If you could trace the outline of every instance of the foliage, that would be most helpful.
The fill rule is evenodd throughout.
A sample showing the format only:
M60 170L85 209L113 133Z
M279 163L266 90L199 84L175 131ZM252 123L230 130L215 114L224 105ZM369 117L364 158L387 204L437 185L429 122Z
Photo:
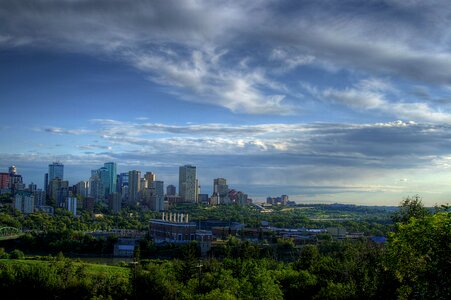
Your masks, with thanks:
M407 223L401 224L397 227L397 231L391 234L388 249L387 268L393 271L400 285L398 291L400 298L416 298L451 299L451 293L451 212L439 212L432 215L426 214L419 217L411 217Z
M409 222L410 218L422 218L428 215L429 211L423 206L422 201L419 195L414 195L416 196L406 198L400 203L400 207L398 212L393 215L393 221L396 223L405 224Z

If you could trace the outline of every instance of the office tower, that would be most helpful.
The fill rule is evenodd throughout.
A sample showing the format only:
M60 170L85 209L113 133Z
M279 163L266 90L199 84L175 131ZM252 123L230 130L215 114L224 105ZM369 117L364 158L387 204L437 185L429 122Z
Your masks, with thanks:
M14 194L18 191L24 190L25 189L25 185L23 183L23 179L21 175L17 174L17 171L15 166L11 166L9 169L9 189L10 187L12 193Z
M152 184L151 188L153 189L153 193L151 209L155 211L160 211L164 210L164 182L162 181L153 181Z
M49 193L49 189L48 191L49 185L49 177L48 173L45 173L44 182L44 190L48 196Z
M85 197L87 197L89 193L89 182L87 181L79 181L75 186L75 194L84 198Z
M14 204L16 209L20 210L23 213L28 214L33 213L34 209L34 195L30 192L25 192L21 191L16 194Z
M289 196L287 195L282 195L281 197L281 201L283 205L287 205L289 200Z
M116 192L117 188L116 189L117 171L117 167L116 163L112 162L108 162L104 164L104 167L108 169L109 174L109 178L108 189L109 187L108 193L107 195L111 193Z
M98 173L94 172L90 178L89 181L89 196L93 198L98 201L99 200L103 200L104 194L104 190L103 184Z
M116 192L109 195L109 208L112 212L116 214L121 210L122 200L121 194L120 194L117 192Z
M41 189L37 189L37 190L33 192L34 198L35 207L36 206L45 206L46 204L46 192Z
M197 200L198 184L196 176L196 167L191 165L187 165L179 167L179 192L182 202L190 202L194 203L198 201Z
M50 197L56 203L57 207L63 207L66 197L70 196L69 195L69 192L68 181L64 181L59 178L54 178L49 184Z
M31 182L28 186L28 191L32 192L32 193L36 191L37 189L37 185L32 182L32 184Z
M49 165L48 180L49 182L56 178L58 178L62 180L64 179L64 166L62 163L58 162L53 162L53 163Z
M146 174L144 176L145 180L146 178L147 183L147 187L152 187L152 182L156 180L156 174L152 172L146 172Z
M140 181L140 186L139 191L143 190L144 189L149 188L150 186L145 178L141 178Z
M140 171L132 170L133 171L129 171L129 176L128 181L129 179L128 190L128 201L131 203L136 204L139 200L139 191L141 190L140 186L141 180L141 173Z
M0 173L0 190L4 189L8 189L10 186L10 174L8 173Z
M129 175L128 172L126 173L121 173L118 175L117 176L117 191L121 193L123 193L123 190L125 186L128 186L129 179Z
M66 200L66 209L71 212L72 215L75 216L76 216L77 212L77 198L75 197L67 197Z
M226 180L227 179L221 178L215 178L213 184L214 182L213 189L213 193L216 193L220 198L226 196L229 190L228 187Z
M16 175L17 171L17 169L15 165L11 166L9 168L9 175L12 176Z
M102 184L102 189L99 196L103 199L104 199L108 196L110 189L110 175L109 171L106 167L102 167L97 170L99 178Z
M166 191L166 195L169 196L175 196L176 194L176 187L173 185L168 185Z

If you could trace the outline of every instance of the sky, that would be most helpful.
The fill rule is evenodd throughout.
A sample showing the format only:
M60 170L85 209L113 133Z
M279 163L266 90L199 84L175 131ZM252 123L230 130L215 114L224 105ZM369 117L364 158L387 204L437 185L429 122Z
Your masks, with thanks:
M286 194L299 203L349 203L365 205L396 205L405 197L419 194L426 205L449 203L451 198L451 17L451 2L444 0L419 1L415 0L220 1L176 0L152 1L99 0L1 0L0 5L0 171L5 172L10 165L15 165L26 182L36 182L41 188L50 162L61 161L65 166L65 177L72 184L89 179L90 171L109 161L117 162L119 173L134 169L153 172L167 184L178 184L178 166L188 164L196 165L202 192L211 193L213 178L226 177L229 187L246 192L255 200Z

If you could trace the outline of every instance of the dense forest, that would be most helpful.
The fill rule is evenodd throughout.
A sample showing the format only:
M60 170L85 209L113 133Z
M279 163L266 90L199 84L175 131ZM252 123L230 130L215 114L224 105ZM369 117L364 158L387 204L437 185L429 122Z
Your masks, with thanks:
M3 212L0 216L1 224L25 226L29 228L39 228L38 236L42 238L59 232L60 236L49 237L39 243L33 233L28 233L17 244L21 247L0 249L0 290L4 299L23 299L31 293L38 299L299 299L451 299L451 210L445 206L430 210L423 207L419 197L405 199L398 210L390 215L392 221L388 227L388 243L378 244L368 239L348 240L325 239L319 243L297 247L289 240L280 240L271 247L230 236L226 241L218 257L200 258L196 244L192 243L176 248L171 259L155 259L156 248L150 240L143 240L135 253L134 262L120 266L106 266L84 263L76 259L65 258L62 252L52 256L24 256L29 247L52 247L61 251L78 246L80 251L107 252L113 241L91 240L77 231L90 229L120 217L105 217L97 224L86 216L87 220L70 218L62 213L52 217L37 214L26 217ZM148 216L144 213L131 216L129 222L139 224ZM288 211L284 222L298 222L289 217L298 211ZM64 228L53 228L55 222L67 222ZM363 225L375 230L370 223ZM378 225L376 230L386 231ZM235 208L228 208L231 215ZM252 217L240 215L240 219ZM362 220L354 222L366 223Z

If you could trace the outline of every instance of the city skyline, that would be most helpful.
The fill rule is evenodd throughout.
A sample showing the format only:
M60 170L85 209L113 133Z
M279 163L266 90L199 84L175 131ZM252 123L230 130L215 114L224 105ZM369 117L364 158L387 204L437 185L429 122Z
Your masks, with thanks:
M429 2L386 0L362 1L260 1L249 3L217 1L143 1L130 3L122 1L7 1L0 2L0 172L7 172L9 166L15 165L25 181L42 187L51 162L59 161L65 165L64 178L72 184L89 179L90 171L110 162L117 162L117 174L137 170L144 174L152 170L167 185L178 183L179 166L195 165L202 190L211 194L214 178L226 178L229 186L245 191L253 200L262 201L268 196L287 194L296 202L349 203L368 205L397 205L404 197L419 194L427 205L449 203L451 198L451 39L447 25L451 4L443 0Z

